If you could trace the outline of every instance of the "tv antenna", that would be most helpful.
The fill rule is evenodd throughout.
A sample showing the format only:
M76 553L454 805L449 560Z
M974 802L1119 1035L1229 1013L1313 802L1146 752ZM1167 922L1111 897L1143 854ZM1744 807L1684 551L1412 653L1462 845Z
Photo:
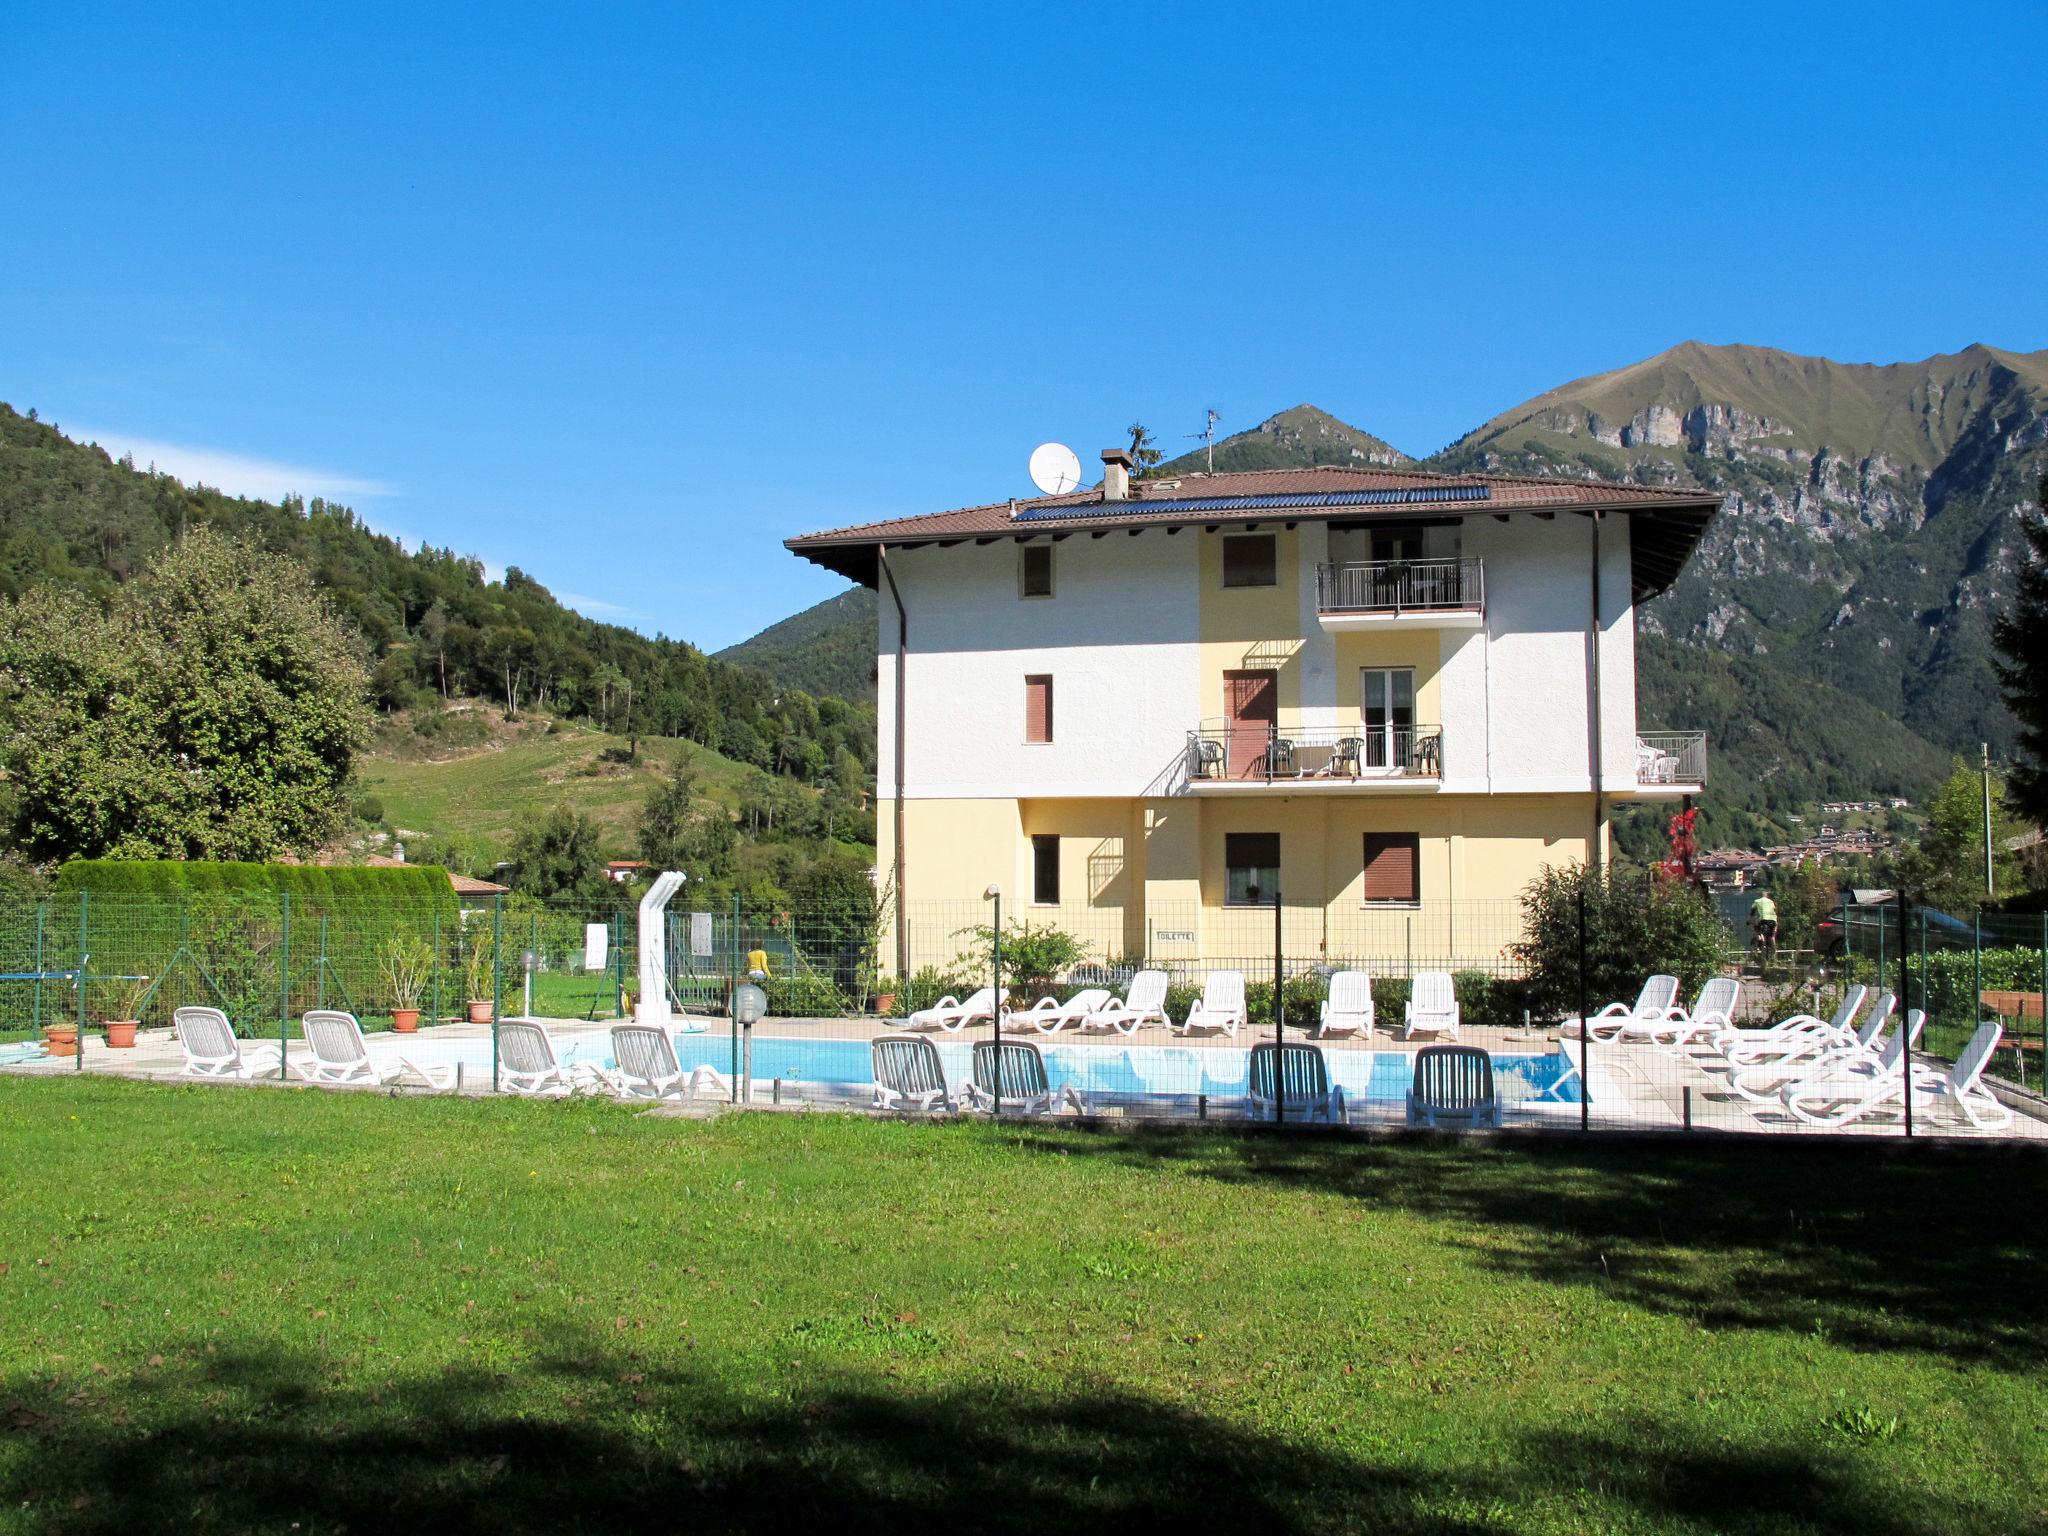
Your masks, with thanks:
M1046 495L1062 495L1077 489L1081 483L1081 467L1079 458L1071 449L1057 442L1047 442L1034 449L1029 460L1029 474L1037 488Z
M1219 412L1212 407L1207 409L1205 427L1203 431L1187 435L1188 439L1204 441L1207 471L1213 474L1213 450L1216 428L1220 420Z

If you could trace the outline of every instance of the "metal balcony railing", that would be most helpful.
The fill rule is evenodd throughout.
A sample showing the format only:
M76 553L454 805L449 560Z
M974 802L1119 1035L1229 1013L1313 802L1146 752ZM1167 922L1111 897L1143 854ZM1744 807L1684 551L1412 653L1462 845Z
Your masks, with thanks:
M1476 558L1318 564L1317 571L1319 609L1324 612L1393 613L1464 610L1484 612L1483 562Z
M1706 737L1703 731L1639 733L1637 739L1636 778L1639 784L1704 784L1706 774Z
M1187 773L1189 780L1218 782L1341 781L1392 779L1441 779L1443 771L1442 730L1435 725L1275 728L1264 725L1205 724L1187 734Z

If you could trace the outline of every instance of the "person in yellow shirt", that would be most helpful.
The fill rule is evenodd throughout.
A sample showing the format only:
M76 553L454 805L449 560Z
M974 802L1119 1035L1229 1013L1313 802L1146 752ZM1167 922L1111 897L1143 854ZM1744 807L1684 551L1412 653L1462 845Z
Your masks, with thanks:
M757 947L750 949L746 957L746 970L751 974L766 978L769 974L769 965L767 952L756 941Z

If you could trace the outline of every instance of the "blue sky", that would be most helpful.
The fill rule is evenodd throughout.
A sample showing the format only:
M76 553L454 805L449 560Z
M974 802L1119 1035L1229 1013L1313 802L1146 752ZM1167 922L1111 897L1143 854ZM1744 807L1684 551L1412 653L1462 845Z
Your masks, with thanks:
M1289 8L1173 6L842 8L25 7L10 18L0 58L0 400L234 490L331 494L381 529L523 567L586 611L717 648L841 587L779 549L794 532L1028 492L1026 454L1047 438L1093 453L1141 418L1173 449L1214 403L1228 432L1306 400L1422 454L1534 392L1692 339L1756 342L1858 362L1915 359L1980 340L2021 351L2048 346L2048 211L2035 110L2048 7Z

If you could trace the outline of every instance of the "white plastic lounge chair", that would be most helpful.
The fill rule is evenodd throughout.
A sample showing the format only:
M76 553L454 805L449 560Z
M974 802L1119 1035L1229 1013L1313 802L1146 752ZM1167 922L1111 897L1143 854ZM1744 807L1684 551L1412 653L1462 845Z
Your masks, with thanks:
M1247 1024L1244 975L1237 971L1219 970L1208 973L1202 997L1177 1028L1183 1033L1198 1029L1217 1029L1234 1038L1238 1028Z
M1907 1074L1901 1072L1896 1048L1886 1053L1886 1061L1866 1071L1828 1072L1785 1088L1780 1099L1787 1111L1806 1123L1836 1127L1847 1125L1880 1108L1899 1108L1905 1094ZM1982 1074L2002 1035L2002 1025L1995 1020L1983 1022L1947 1073L1914 1063L1909 1072L1915 1107L1946 1102L1955 1106L1977 1129L1998 1130L2011 1124L2013 1113L1982 1086ZM1921 1011L1909 1011L1907 1033L1916 1034ZM1895 1047L1903 1036L1893 1036Z
M177 1008L173 1015L174 1030L184 1056L184 1073L195 1077L245 1080L259 1076L278 1077L279 1045L275 1041L253 1042L244 1048L223 1011L212 1007L190 1006ZM287 1072L302 1072L299 1061L288 1061Z
M1586 1033L1595 1040L1608 1040L1618 1036L1625 1024L1662 1025L1669 1019L1676 1006L1679 982L1675 975L1655 974L1646 980L1634 1004L1610 1003L1586 1021ZM1572 1020L1561 1026L1576 1038L1579 1032L1577 1020Z
M498 1025L498 1089L515 1095L537 1097L559 1097L583 1091L619 1091L620 1079L592 1063L562 1064L544 1026L528 1021L507 1020Z
M1557 1038L1558 1054L1564 1059L1564 1066L1558 1077L1536 1097L1564 1101L1564 1089L1574 1082L1580 1083L1582 1092L1591 1100L1590 1086L1585 1077L1587 1048L1578 1037L1575 1020L1561 1027ZM1607 1052L1602 1055L1602 1069L1618 1078L1636 1079L1640 1076L1620 1052Z
M383 1087L397 1083L410 1072L437 1091L448 1091L460 1085L460 1065L431 1070L401 1056L389 1065L372 1058L357 1019L350 1013L337 1010L309 1010L301 1019L302 1034L311 1052L311 1060L300 1063L300 1071L310 1081L327 1084L354 1084Z
M1404 1040L1420 1034L1429 1034L1457 1039L1460 1031L1460 1015L1453 979L1449 973L1440 971L1418 972L1412 979L1410 997L1404 1009Z
M871 1059L875 1082L874 1109L907 1113L930 1113L955 1108L954 1098L947 1084L937 1049L928 1038L877 1037L871 1041Z
M1055 1034L1065 1027L1081 1028L1090 1016L1104 1008L1112 998L1107 988L1088 988L1080 991L1064 1002L1052 997L1042 998L1030 1008L1011 1012L1006 1015L1006 1023L1015 1025L1034 1024L1043 1034Z
M1897 1035L1887 1041L1885 1029L1893 1014L1893 993L1881 993L1862 1030L1842 1037L1807 1032L1794 1037L1795 1046L1777 1054L1733 1063L1729 1084L1741 1096L1762 1104L1778 1100L1784 1087L1825 1073L1861 1069L1878 1062L1888 1054L1895 1067ZM1905 1022L1907 1049L1916 1045L1925 1014L1912 1009Z
M1083 1021L1085 1027L1112 1029L1130 1036L1140 1025L1157 1022L1173 1028L1172 1021L1165 1010L1169 979L1165 970L1148 970L1138 971L1132 978L1124 999L1112 998Z
M1501 1125L1501 1105L1495 1092L1490 1055L1480 1048L1460 1045L1427 1046L1417 1052L1413 1079L1405 1101L1408 1125L1435 1128L1472 1128Z
M1274 1076L1276 1045L1271 1041L1255 1044L1250 1055L1247 1097L1255 1118L1263 1120L1279 1119L1307 1123L1318 1120L1337 1125L1346 1122L1343 1088L1332 1085L1322 1048L1313 1044L1289 1042L1279 1049L1280 1080L1277 1094Z
M1340 970L1330 977L1328 995L1322 1004L1317 1032L1319 1037L1356 1033L1369 1040L1374 1032L1375 1018L1370 979L1366 972L1355 970Z
M1740 995L1740 982L1738 978L1717 976L1706 981L1690 1010L1674 1008L1666 1023L1637 1026L1633 1022L1623 1025L1623 1038L1633 1037L1638 1030L1655 1042L1677 1046L1731 1026Z
M1870 990L1859 983L1847 988L1833 1016L1825 1021L1812 1014L1796 1014L1766 1028L1724 1028L1707 1037L1705 1046L1733 1064L1745 1064L1803 1052L1823 1043L1871 1043L1893 1005L1893 994L1885 991L1877 1008L1859 1031L1855 1023Z
M999 1047L993 1040L976 1042L973 1048L971 1081L966 1085L965 1108L995 1112L1000 1088L1000 1107L1003 1114L1045 1115L1068 1103L1079 1113L1086 1113L1085 1104L1071 1085L1053 1091L1041 1051L1034 1043L1004 1040Z
M964 1003L949 994L929 1008L916 1011L903 1020L886 1019L883 1023L896 1027L912 1029L942 1028L950 1032L958 1032L970 1023L993 1022L996 1003L994 988L982 988L969 996Z
M654 1025L621 1024L612 1026L611 1037L615 1069L611 1077L620 1096L628 1099L687 1100L701 1094L721 1101L730 1098L730 1086L714 1069L703 1065L687 1070L680 1066L669 1031Z

